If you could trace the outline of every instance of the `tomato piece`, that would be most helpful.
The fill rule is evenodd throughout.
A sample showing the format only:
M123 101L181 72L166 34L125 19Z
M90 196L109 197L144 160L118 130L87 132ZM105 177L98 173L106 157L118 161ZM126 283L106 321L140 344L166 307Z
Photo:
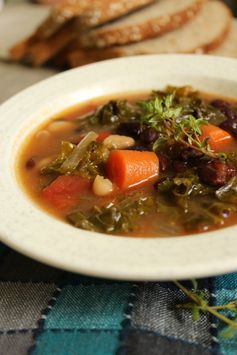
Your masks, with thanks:
M68 175L66 176L60 176L53 181L52 183L42 190L42 195L44 199L48 201L51 205L60 210L64 210L69 209L75 207L78 203L80 199L81 194L90 190L91 184L89 180L80 177L78 176Z
M97 138L97 142L103 142L104 140L105 139L112 134L110 133L112 132L106 131L100 131L102 132L97 132L98 136Z

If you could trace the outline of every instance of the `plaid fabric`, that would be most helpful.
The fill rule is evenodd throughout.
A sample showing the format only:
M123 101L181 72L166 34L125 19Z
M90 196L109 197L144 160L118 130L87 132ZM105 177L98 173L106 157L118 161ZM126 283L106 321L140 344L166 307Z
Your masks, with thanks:
M41 264L27 258L1 245L0 250L0 355L21 355L25 354L42 355L126 355L184 355L203 355L214 354L233 355L237 354L237 336L229 341L220 337L221 325L209 315L202 315L199 321L193 322L189 311L175 309L174 305L184 300L183 294L171 283L133 283L113 281L91 278L61 271ZM199 280L199 284L212 304L220 304L237 297L237 273L211 279Z

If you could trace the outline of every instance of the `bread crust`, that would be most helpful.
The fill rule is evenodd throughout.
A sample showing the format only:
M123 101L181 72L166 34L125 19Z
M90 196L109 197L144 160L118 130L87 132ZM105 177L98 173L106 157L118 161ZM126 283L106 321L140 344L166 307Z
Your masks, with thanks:
M235 20L232 21L232 22L230 31L227 36L224 42L220 43L219 46L213 49L209 50L209 54L215 55L222 56L237 58L237 21Z
M87 48L103 48L112 46L117 45L123 45L138 42L150 38L156 37L162 34L176 29L183 25L188 21L192 19L198 12L204 4L204 0L193 0L193 3L188 6L188 7L178 11L174 11L172 14L168 15L158 16L150 20L146 20L138 24L125 26L119 26L111 28L103 29L96 29L82 35L80 40L82 47Z
M71 19L77 17L78 19L78 26L80 30L86 30L120 17L154 2L155 0L81 0L77 0L73 2L69 0L64 0L52 8L51 14L40 27L39 26L35 33L35 37L39 39L44 39L49 37Z
M74 25L73 20L69 22L55 34L47 40L38 41L32 44L25 50L24 59L25 62L34 66L41 66L63 49L65 47L75 40L75 32L73 31Z
M194 49L196 50L192 53L201 54L209 53L219 47L226 39L227 38L231 28L231 22L229 22L224 30L220 35L219 37L214 40L210 43L202 44L204 45L200 48Z
M74 67L91 63L97 61L119 57L132 55L143 54L157 54L156 49L150 46L146 51L146 41L144 41L143 49L133 51L130 49L130 45L124 46L118 46L109 48L101 49L92 49L86 50L80 49L72 51L68 56L68 63L70 67ZM207 43L205 37L202 44L190 45L190 49L185 51L181 50L171 51L168 52L159 50L158 53L207 53L217 47L221 45L225 39L227 37L231 27L232 16L231 12L228 7L222 4L224 12L225 10L225 24L220 32L210 41ZM219 2L214 0L211 2Z
M51 55L55 55L57 47L61 50L65 41L64 28L72 20L77 17L77 28L72 30L78 32L106 22L141 8L154 2L156 0L79 0L72 2L69 0L65 0L59 4L52 8L52 12L48 18L41 24L31 36L15 45L9 49L9 55L12 60L17 61L27 61L35 65L41 65L49 59ZM61 46L59 37L63 32L63 38ZM50 50L51 45L56 50ZM41 55L38 50L43 50ZM69 44L67 40L65 44ZM36 58L38 54L40 58Z

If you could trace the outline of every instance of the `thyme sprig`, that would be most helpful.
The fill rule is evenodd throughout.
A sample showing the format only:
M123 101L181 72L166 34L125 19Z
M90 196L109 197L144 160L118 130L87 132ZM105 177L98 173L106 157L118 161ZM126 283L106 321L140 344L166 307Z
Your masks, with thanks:
M193 320L196 321L200 318L200 312L205 313L209 313L227 325L221 333L222 336L228 338L234 336L237 329L237 300L234 300L222 305L214 306L210 306L207 298L204 293L198 289L198 285L196 280L192 280L193 289L189 289L176 280L173 280L174 284L187 296L190 301L185 303L176 305L176 308L190 310L192 313ZM234 317L233 319L229 318L220 312L222 311L231 311Z
M175 102L175 92L164 97L156 96L147 101L143 101L138 103L142 111L142 120L143 124L155 130L159 133L159 137L155 142L152 149L156 150L165 144L171 145L175 143L175 142L198 151L204 155L213 158L217 158L226 159L226 155L223 153L215 153L213 151L208 143L208 139L201 140L200 138L202 133L201 126L208 124L208 121L202 118L197 118L190 114L184 114L183 111L182 106Z

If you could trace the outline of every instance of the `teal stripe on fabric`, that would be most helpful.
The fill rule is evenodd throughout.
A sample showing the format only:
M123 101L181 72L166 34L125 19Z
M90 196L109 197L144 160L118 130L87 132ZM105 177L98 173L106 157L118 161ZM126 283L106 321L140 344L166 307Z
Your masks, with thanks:
M130 292L131 292L131 284L127 283L120 284L89 285L72 286L70 285L63 288L60 295L52 309L47 316L44 327L46 329L54 328L59 329L120 329L120 324L124 317L124 309L127 304L127 300Z
M213 279L214 287L215 290L220 290L224 289L231 290L236 290L237 288L237 273L230 273L232 274L227 274L223 276L217 277Z
M237 353L237 340L233 341L233 339L231 343L227 341L223 341L220 348L221 354L222 355L236 355Z
M35 355L113 355L118 347L118 338L119 332L117 331L110 332L102 331L97 332L89 331L86 332L82 331L56 331L58 332L47 330L42 333L37 340L36 347L32 354Z
M224 328L225 330L225 326L222 322L218 322L218 336L220 352L223 355L236 355L237 353L237 334L229 339L226 339L226 338L222 336L222 332ZM235 299L237 299L237 290L223 289L221 290L216 290L215 292L215 296L216 304L219 305L227 303ZM229 288L233 286L232 282L235 278L235 275L232 274L231 279L229 275L221 277L224 279L225 278L226 279L222 281L222 285L226 288L229 284ZM234 315L230 312L226 312L222 313L229 317L233 316ZM227 280L232 281L229 283L224 285L224 282L227 282Z

